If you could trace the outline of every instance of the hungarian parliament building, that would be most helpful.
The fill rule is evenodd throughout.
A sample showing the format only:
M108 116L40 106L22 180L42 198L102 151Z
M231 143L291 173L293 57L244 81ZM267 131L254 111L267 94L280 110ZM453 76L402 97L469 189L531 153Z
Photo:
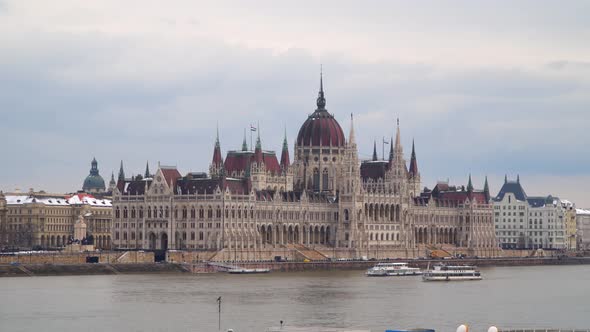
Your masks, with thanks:
M119 249L180 250L239 251L275 250L282 248L322 248L326 250L346 250L361 255L374 249L404 250L422 248L455 248L475 251L497 248L492 207L486 178L483 190L475 190L470 177L467 186L452 186L440 181L433 189L422 188L415 150L413 144L409 164L404 156L398 120L395 140L391 141L388 160L378 160L375 147L372 160L359 160L352 114L350 118L350 130L347 138L333 114L328 112L321 78L316 110L303 122L296 138L292 163L286 135L283 144L280 159L275 152L264 150L259 134L254 147L249 147L245 139L240 149L230 151L223 157L218 134L214 146L209 173L193 172L183 175L174 167L159 166L153 175L146 169L145 175L126 178L122 163L113 193L113 247Z

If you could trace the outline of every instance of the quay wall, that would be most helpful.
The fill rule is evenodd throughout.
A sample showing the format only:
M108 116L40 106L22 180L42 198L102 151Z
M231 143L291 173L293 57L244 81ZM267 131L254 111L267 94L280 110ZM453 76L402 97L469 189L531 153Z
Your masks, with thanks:
M214 273L224 271L219 267L204 262L190 263L155 263L116 263L110 264L106 263L92 264L88 263L64 264L22 264L18 263L6 264L0 264L0 277L23 276L39 276L119 274L185 273L189 272L196 273ZM430 264L443 261L448 264L468 264L480 267L495 266L521 266L590 264L590 257L536 257L532 258L506 258L439 260L426 260L422 259L410 260L405 259L400 261L408 262L413 266L425 268ZM273 271L280 272L315 271L340 270L366 270L381 261L321 261L303 262L299 261L275 262L230 262L226 264L247 268L267 268ZM389 260L381 262L392 262Z
M67 252L50 252L32 253L4 254L0 255L0 264L85 264L87 257L97 257L99 263L117 264L128 263L154 263L154 252L132 251L103 251L101 252L81 252L77 253Z
M184 273L191 272L186 267L180 264L158 263L136 263L104 264L91 264L86 263L82 264L0 264L0 277L53 276L78 275L105 275L128 274L149 274Z

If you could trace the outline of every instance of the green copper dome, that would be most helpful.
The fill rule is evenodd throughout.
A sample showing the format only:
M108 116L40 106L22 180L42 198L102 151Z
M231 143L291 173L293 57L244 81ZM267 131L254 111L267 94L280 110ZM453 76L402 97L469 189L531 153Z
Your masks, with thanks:
M92 192L103 191L106 189L104 180L99 174L96 158L92 160L90 173L84 181L82 189L87 192Z

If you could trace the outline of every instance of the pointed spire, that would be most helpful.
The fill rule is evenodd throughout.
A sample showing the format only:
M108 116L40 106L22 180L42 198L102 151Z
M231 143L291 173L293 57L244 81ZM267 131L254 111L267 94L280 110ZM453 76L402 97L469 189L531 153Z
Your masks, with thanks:
M504 183L506 184L508 182L507 175L508 174L505 174L505 178Z
M145 171L144 178L150 178L151 176L149 168L149 161L146 161L146 167Z
M372 159L373 161L377 161L378 159L376 147L376 141L374 141L374 147Z
M393 139L393 135L390 140L390 144L389 159L389 160L390 165L393 161L394 157L394 152Z
M417 158L416 157L414 139L412 142L412 151L411 156L410 167L409 171L412 176L417 176L418 174Z
M116 183L114 177L114 172L112 172L111 177L109 184L110 185L115 185Z
M485 178L484 188L484 192L486 196L486 200L487 198L489 201L490 196L489 192L489 188L487 176Z
M520 183L520 178L518 173L517 176L517 183Z
M259 168L262 163L263 163L263 156L261 144L260 133L260 126L258 122L257 129L257 137L255 151L255 160L258 165Z
M318 97L316 101L317 106L317 110L325 110L326 101L325 99L323 87L323 70L321 66L320 77L320 89L318 93Z
M399 118L398 117L397 122L396 136L395 145L395 149L398 151L402 150L401 149L401 138L399 122Z
M212 161L212 165L219 167L221 166L223 162L221 153L219 135L219 126L217 126L216 133L216 139L214 147L214 151Z
M261 151L261 147L260 130L260 126L258 122L257 127L257 137L256 146L256 150L260 149Z
M118 180L120 181L124 181L125 179L125 175L123 165L123 161L121 160L119 173L118 176Z
M350 124L349 142L349 146L350 145L356 144L355 139L354 124L353 119L353 115L351 112L350 119L351 117Z
M244 127L244 134L243 138L242 151L248 151L248 147L246 137L246 130Z
M467 187L467 191L469 192L472 192L474 190L471 177L471 174L469 174L469 179Z
M290 166L290 161L289 156L288 145L286 129L286 125L285 128L284 139L283 144L281 157L280 164L281 168L285 170Z

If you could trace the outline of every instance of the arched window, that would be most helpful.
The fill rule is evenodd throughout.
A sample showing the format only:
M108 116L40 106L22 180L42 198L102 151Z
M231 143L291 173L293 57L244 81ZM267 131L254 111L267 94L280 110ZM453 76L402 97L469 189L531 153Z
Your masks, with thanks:
M196 214L195 213L195 209L193 206L191 209L191 216L190 214L191 219L195 219Z
M328 185L329 181L328 170L327 168L323 170L322 175L322 189L325 190L329 190Z
M318 169L314 169L313 174L313 187L314 191L319 191L320 189L320 176L319 171Z
M143 211L144 213L143 209L142 205L139 209L139 217L140 219L144 217L144 214Z
M115 216L116 218L120 218L120 210L118 206L115 210Z
M148 218L152 218L152 212L151 208L147 207L149 208L147 208Z
M124 219L128 218L128 212L127 207L124 207L123 210L123 217Z
M131 218L136 218L136 212L135 207L132 207L131 210Z
M169 216L169 209L167 206L165 209L165 218L168 218Z

